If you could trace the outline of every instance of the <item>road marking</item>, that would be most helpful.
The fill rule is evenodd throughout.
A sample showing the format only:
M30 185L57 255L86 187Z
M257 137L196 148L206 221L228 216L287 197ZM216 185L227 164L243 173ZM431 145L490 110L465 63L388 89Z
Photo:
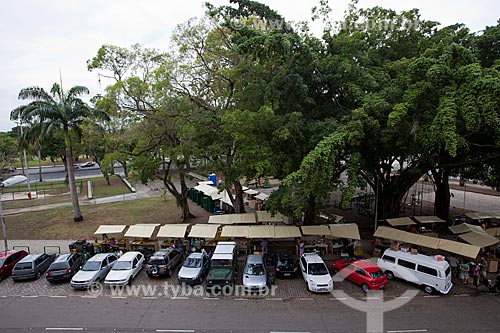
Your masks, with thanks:
M27 296L20 296L23 298L36 298L39 296L29 295Z
M56 295L52 296L48 296L51 298L65 298L68 296L61 296Z
M113 296L110 298L115 299L125 299L128 297L124 296Z
M407 296L394 296L394 298L403 299L408 299L411 297Z
M203 297L204 300L219 300L219 298L213 297Z
M142 297L142 299L157 299L157 297L151 296L146 296Z
M340 301L345 300L347 300L347 298L330 298L330 300L336 301L336 300Z
M471 295L467 294L456 294L458 295L454 295L452 296L459 297L468 297Z
M312 298L299 298L296 300L303 301L309 301L314 299Z
M161 329L157 329L156 332L164 332L181 333L192 333L196 331L194 330L175 330Z
M437 298L441 296L438 295L426 295L422 297L426 298Z
M241 301L247 301L250 299L242 298L237 298L234 300ZM205 299L209 299L211 298L207 298Z
M311 332L305 331L271 331L268 333L309 333Z
M265 298L265 300L270 301L282 301L282 298Z
M395 330L387 331L387 333L405 333L422 332L427 332L427 329L413 329L409 330Z
M178 300L187 300L190 298L186 297L174 297L171 299Z
M79 328L63 327L57 327L53 328L45 328L46 331L81 331L85 330L83 328Z
M379 297L365 297L360 299L367 300L378 300L382 298Z

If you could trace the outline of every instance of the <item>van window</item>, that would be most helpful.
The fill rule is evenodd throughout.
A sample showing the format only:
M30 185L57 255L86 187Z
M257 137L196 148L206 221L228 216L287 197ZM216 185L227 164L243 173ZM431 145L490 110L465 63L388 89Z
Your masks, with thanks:
M401 259L398 260L398 265L408 268L413 269L415 269L416 265L417 264Z
M451 269L452 268L448 267L445 272L445 275L446 277L449 276L450 272L451 274Z
M434 276L438 276L437 270L426 266L420 265L418 265L417 270L417 271L428 274Z
M385 254L382 258L382 260L393 263L395 263L395 257L390 256L386 255Z

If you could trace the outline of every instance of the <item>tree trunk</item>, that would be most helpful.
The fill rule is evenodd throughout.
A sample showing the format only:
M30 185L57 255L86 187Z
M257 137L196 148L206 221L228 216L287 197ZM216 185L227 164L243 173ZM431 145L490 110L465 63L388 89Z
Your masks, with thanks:
M234 205L235 213L245 213L245 209L243 199L243 188L240 182L236 180L233 184L235 191Z
M436 188L434 207L435 213L438 217L444 220L448 220L450 212L450 193L449 178L449 174L446 170L442 171L432 170L432 172Z
M182 222L187 222L191 218L195 217L190 211L189 207L188 198L188 190L185 178L185 173L182 165L178 165L179 176L181 191L179 192L174 184L169 177L170 165L168 163L164 176L163 180L164 184L169 192L174 196L178 204L181 208L181 218Z
M80 209L74 173L74 168L73 163L72 152L69 140L68 134L67 133L65 138L66 144L66 164L69 184L72 204L73 210L73 215L74 215L73 219L75 222L79 222L83 220L83 216Z
M37 151L38 157L38 161L39 177L39 181L42 182L43 182L42 175L41 158L41 149L38 149Z
M308 198L307 207L307 208L304 214L304 225L310 225L315 223L317 212L316 196L312 196Z

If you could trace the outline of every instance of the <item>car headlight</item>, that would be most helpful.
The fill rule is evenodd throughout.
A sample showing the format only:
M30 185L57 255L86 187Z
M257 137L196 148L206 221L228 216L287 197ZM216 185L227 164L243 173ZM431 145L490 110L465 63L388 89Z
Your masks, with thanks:
M312 280L309 281L309 282L311 286L315 287L316 285L316 283Z

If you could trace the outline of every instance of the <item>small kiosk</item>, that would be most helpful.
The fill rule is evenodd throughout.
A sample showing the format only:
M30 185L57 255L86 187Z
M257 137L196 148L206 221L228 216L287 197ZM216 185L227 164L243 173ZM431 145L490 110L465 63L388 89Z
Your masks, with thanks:
M129 227L129 228L123 237L131 238L135 239L129 243L130 249L132 251L138 251L144 254L145 257L148 258L157 250L157 242L151 238L159 224L137 224Z

